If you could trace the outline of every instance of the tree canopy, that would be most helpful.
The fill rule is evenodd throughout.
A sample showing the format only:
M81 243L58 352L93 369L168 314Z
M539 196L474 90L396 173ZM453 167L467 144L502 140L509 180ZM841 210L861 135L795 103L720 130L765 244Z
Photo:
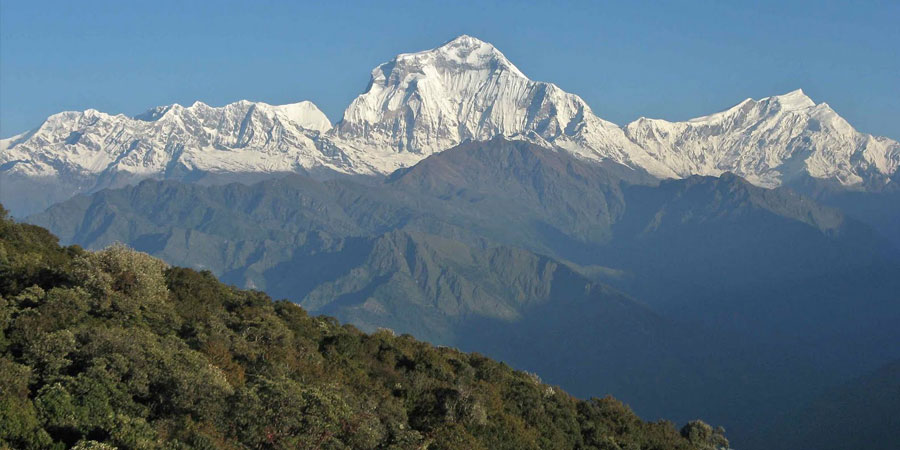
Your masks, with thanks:
M57 239L41 227L13 222L0 206L0 448L256 448L363 449L387 448L474 449L708 449L728 447L722 431L694 421L678 432L671 422L643 422L626 406L611 397L580 400L542 382L536 377L480 355L430 345L386 329L369 335L327 316L313 317L292 302L272 300L264 294L223 285L210 273L168 266L160 260L118 244L96 253L58 245Z

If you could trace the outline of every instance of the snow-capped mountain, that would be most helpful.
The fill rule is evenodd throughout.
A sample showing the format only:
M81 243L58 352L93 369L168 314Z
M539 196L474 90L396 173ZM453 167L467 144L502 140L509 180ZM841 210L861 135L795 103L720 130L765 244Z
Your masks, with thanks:
M900 164L900 144L895 141L858 132L826 103L817 104L799 89L787 94L758 100L748 99L725 111L683 122L641 118L627 125L624 130L629 137L681 177L696 175L718 176L725 172L732 172L759 186L774 187L805 177L835 181L845 186L862 186L875 188L886 183Z
M153 109L138 116L110 115L91 109L81 112L64 112L51 116L36 130L0 142L0 181L2 202L15 212L32 212L79 193L128 184L147 178L182 178L192 173L229 174L287 173L318 166L340 165L340 156L329 157L317 149L315 141L321 133L332 127L327 117L311 102L274 106L263 103L240 101L221 107L212 107L198 102L187 108L177 104Z
M220 108L214 108L199 102L189 107L178 105L156 108L136 117L113 116L93 110L77 113L67 112L52 116L35 132L9 149L10 155L32 156L19 164L37 171L48 168L54 160L61 160L88 172L97 173L112 169L136 175L154 174L171 168L172 163L181 163L190 168L222 171L291 170L309 158L307 149L315 147L308 136L329 129L331 125L326 117L310 102L278 106L240 101Z
M416 53L402 54L374 69L368 89L351 103L335 127L310 101L278 106L244 101L216 108L198 102L188 108L177 105L156 108L138 116L110 115L94 110L54 114L35 130L0 141L0 201L17 215L30 214L74 195L132 183L147 178L172 178L202 182L249 181L286 172L318 171L357 174L386 174L466 141L505 136L567 151L589 160L616 162L660 178L677 178L694 174L718 175L729 170L756 184L771 187L805 176L836 181L845 186L877 187L885 184L900 166L900 145L895 141L859 133L824 103L817 105L800 91L756 101L747 100L726 111L684 122L640 119L623 128L597 117L582 99L550 83L531 81L495 47L465 34L437 48Z
M531 81L494 46L469 36L463 35L433 50L400 55L374 69L368 89L351 103L331 134L341 147L366 156L381 152L379 162L392 160L397 162L383 168L388 170L413 164L427 155L447 149L467 140L486 140L496 136L517 137L564 148L588 159L610 159L633 168L640 168L660 177L676 176L671 170L660 164L627 138L620 127L597 117L580 97L563 91L553 83Z

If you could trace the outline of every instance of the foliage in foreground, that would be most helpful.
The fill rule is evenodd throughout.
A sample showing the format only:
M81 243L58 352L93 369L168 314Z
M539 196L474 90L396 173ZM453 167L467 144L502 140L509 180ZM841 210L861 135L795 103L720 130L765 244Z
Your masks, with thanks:
M219 282L209 273L171 267L147 255L118 245L93 254L76 247L60 247L55 237L42 228L12 222L0 206L0 447L25 448L256 448L365 449L369 448L492 449L506 448L665 449L715 448L728 446L721 432L697 420L677 432L670 422L645 423L614 398L578 400L526 374L482 356L433 346L385 330L369 335L327 317L311 317L292 302L274 302L262 293L235 289Z

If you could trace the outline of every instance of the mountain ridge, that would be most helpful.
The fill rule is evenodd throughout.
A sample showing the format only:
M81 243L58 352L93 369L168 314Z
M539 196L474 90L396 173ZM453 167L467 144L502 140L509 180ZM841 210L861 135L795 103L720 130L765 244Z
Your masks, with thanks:
M417 163L429 155L471 140L480 141L498 137L528 141L553 149L562 149L588 161L619 164L635 173L662 179L733 172L762 187L798 184L806 177L831 183L834 188L878 191L890 185L900 163L900 142L858 132L825 103L816 104L800 90L756 101L750 98L724 111L682 122L642 118L620 127L597 116L585 101L551 83L530 80L494 46L464 34L436 48L397 56L373 69L367 89L349 104L340 121L333 125L310 101L278 106L244 100L216 108L197 102L188 107L173 105L157 107L132 118L90 110L52 115L39 128L0 141L0 198L15 215L25 216L79 193L132 184L146 178L171 179L216 184L237 181L250 182L287 173L311 173L323 178L343 174L382 176Z
M819 386L852 374L853 369L897 357L889 343L898 336L890 324L900 316L895 300L900 261L876 235L862 224L785 188L763 189L731 174L664 181L655 186L629 183L610 168L529 142L498 139L471 141L434 155L377 183L362 184L350 179L319 180L299 174L249 185L204 186L175 180L153 181L78 197L28 219L53 230L65 241L97 249L122 241L176 264L212 271L234 285L263 290L365 327L387 326L437 341L489 352L588 396L599 383L630 401L636 410L662 417L679 417L684 410L705 411L739 442L755 429L745 425L770 414L765 398L777 398L780 405L802 403ZM718 359L711 362L708 344L735 335L753 348L761 367L743 366L728 355L747 355L734 348L715 353L734 363L727 375ZM636 301L608 302L633 297L659 317L685 324L673 328L639 318L645 314L611 314ZM631 350L620 360L629 373L619 379L601 369L626 343ZM624 295L588 296L575 291L588 284L605 285ZM715 338L687 338L690 330L712 330ZM806 370L813 362L822 374L809 383ZM539 349L507 344L541 341ZM588 372L586 355L592 355L595 372ZM608 335L631 336L620 343Z
M844 186L861 186L877 189L888 183L900 164L900 146L896 141L859 133L826 103L817 104L798 88L790 93L755 100L749 98L724 111L679 122L671 122L660 119L639 118L623 127L629 137L675 170L680 177L692 175L719 175L725 172L732 172L759 186L772 187L792 183L803 175L826 180L832 179ZM747 150L754 147L760 149L756 154Z

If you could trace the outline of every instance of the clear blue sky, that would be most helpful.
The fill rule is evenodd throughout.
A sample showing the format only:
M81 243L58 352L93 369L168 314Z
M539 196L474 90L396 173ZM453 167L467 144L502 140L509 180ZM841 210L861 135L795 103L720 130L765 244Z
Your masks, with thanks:
M202 101L217 106L243 98L277 104L311 99L335 122L344 108L366 85L372 68L399 53L432 48L464 32L495 44L531 79L550 81L584 98L601 117L622 124L641 116L680 120L721 110L748 97L757 98L803 88L816 102L826 101L860 130L900 139L900 1L818 2L739 2L733 1L651 2L462 2L402 1L309 3L257 1L225 2L177 1L0 1L0 135L7 137L39 125L46 116L59 111L93 108L112 113L136 114L156 105Z

